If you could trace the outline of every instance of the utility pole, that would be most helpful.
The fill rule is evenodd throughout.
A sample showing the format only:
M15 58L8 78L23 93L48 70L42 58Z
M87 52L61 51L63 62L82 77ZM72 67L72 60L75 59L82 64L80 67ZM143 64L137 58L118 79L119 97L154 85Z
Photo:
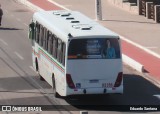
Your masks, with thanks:
M102 9L101 0L95 0L95 8L96 20L102 20Z

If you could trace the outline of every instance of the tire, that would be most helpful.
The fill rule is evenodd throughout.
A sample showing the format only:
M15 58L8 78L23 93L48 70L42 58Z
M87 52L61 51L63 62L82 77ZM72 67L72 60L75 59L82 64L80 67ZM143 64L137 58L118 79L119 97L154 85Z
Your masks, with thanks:
M35 60L36 70L38 73L39 69L38 62L37 58Z
M52 77L53 89L53 93L55 97L56 98L60 98L60 95L57 93L56 88L55 79L53 75Z
M45 81L45 80L39 73L39 77L41 81Z

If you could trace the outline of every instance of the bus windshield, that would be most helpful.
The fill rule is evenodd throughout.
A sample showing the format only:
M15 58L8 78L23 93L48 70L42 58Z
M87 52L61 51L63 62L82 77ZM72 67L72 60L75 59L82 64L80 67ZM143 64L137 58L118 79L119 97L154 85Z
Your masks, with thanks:
M70 41L69 46L68 55L68 59L119 59L120 57L120 48L119 44L118 39L110 38L90 38L86 39L74 39Z

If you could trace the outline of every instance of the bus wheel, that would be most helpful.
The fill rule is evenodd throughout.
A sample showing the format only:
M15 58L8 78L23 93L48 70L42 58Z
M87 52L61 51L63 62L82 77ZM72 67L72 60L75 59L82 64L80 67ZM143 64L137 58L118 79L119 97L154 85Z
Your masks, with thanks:
M41 81L45 81L45 80L39 73L39 77Z
M56 87L54 75L52 77L53 89L53 93L56 98L59 98L61 96L57 93L56 88Z
M39 70L38 61L36 57L35 61L36 67L36 71L37 71L41 81L45 81L43 77L40 75Z

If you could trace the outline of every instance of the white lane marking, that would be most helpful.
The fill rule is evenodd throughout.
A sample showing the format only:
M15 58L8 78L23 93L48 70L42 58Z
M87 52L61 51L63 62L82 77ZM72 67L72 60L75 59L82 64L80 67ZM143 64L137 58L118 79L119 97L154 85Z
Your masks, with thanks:
M141 45L130 40L124 37L119 34L121 39L139 48L143 50L149 54L150 54L158 58L160 58L160 55L148 49L143 46L141 46Z
M3 39L0 39L0 40L4 45L8 46L8 42L7 44Z
M55 2L51 0L47 0L50 2L56 5L57 6L62 8L63 9L70 11L70 9L66 8L66 7Z
M29 66L29 68L30 68L34 71L35 71L33 67L34 66Z
M24 58L17 52L13 52L22 60L24 60Z

